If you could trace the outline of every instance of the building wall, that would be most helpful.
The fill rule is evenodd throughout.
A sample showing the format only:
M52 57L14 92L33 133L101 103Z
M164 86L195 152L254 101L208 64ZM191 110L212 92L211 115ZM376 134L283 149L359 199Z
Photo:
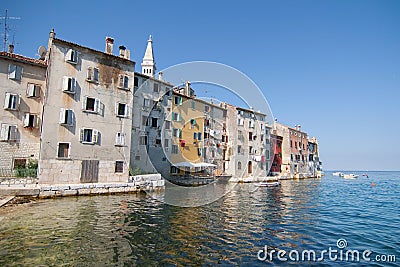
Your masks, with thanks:
M87 48L61 40L50 38L48 62L49 62L47 92L47 97L44 109L43 132L42 136L41 157L39 165L39 183L61 183L67 181L77 183L81 182L82 160L99 160L98 171L98 182L110 182L127 181L129 172L132 119L134 69L135 63L131 61ZM82 128L98 130L98 141L92 145L80 141ZM63 76L76 78L75 94L63 92ZM72 110L73 114L72 125L60 125L60 112L61 108ZM85 111L85 100L87 96L98 100L98 113ZM87 80L89 67L98 69L99 77L98 82L91 82ZM69 157L59 157L59 142L69 143ZM78 55L76 64L72 64L66 61L66 56L70 49L77 51ZM126 104L127 113L125 117L117 116L116 108L119 103ZM128 85L127 89L121 89L119 85L120 74L128 77ZM124 134L124 144L116 145L116 136L117 132ZM123 171L116 173L116 161L123 161Z
M308 173L308 144L307 133L303 132L298 127L294 128L289 128L289 139L291 150L291 168L293 174L302 173Z
M2 52L0 56L0 103L2 107L0 110L0 130L9 125L16 126L16 131L15 140L5 140L0 141L0 169L7 169L14 168L14 159L32 159L37 161L39 159L40 133L42 112L42 108L44 96L46 67L45 63L38 60L29 59L18 55ZM18 95L18 103L15 110L7 109L7 104L5 102L7 93ZM10 65L15 65L22 68L21 80L10 79L8 75ZM29 97L28 86L34 84L38 85L38 97ZM26 127L25 122L25 117L27 113L34 115L34 123L33 127Z

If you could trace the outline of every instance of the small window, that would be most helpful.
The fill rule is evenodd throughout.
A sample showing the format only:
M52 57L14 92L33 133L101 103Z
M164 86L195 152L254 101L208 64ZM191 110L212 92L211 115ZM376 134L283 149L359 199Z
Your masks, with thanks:
M210 112L210 106L206 105L205 106L205 112Z
M124 162L122 161L116 161L115 164L115 173L123 173L124 171Z
M18 110L19 108L20 103L21 99L19 95L16 94L6 93L5 97L4 108L4 109L13 110Z
M158 119L156 118L152 118L151 121L151 127L156 127L154 128L158 127Z
M237 169L240 170L242 169L242 165L240 161L237 163Z
M98 141L98 136L99 134L97 130L89 128L84 128L80 129L80 142L86 144L96 144Z
M155 141L156 146L160 146L161 144L161 139L157 138Z
M139 83L139 81L138 77L134 77L134 86L137 87L138 87Z
M70 63L71 64L77 64L78 60L78 52L76 50L70 49L69 49L66 54L65 58L66 62Z
M202 139L202 133L200 132L198 132L197 137L197 138L200 142Z
M169 139L164 139L164 148L167 149L168 149L169 145Z
M126 75L119 75L119 78L118 87L124 89L129 89L129 77Z
M26 167L27 159L25 158L14 158L13 164L13 168L14 170L17 169L25 168Z
M181 121L181 114L173 112L172 113L172 120L175 121L179 121L177 122Z
M227 116L227 110L223 110L223 117L226 118Z
M139 144L142 145L147 145L147 136L140 136Z
M136 155L138 156L135 156L135 161L140 161L141 159L140 155Z
M153 92L157 92L158 94L159 90L159 84L155 83L154 82L153 88Z
M125 144L125 133L119 132L117 132L116 135L115 146L124 146Z
M249 132L249 141L252 141L253 140L253 136L252 132Z
M174 137L181 138L182 136L182 131L179 129L174 128L172 132L172 134Z
M242 148L240 144L239 146L238 144L237 149L238 154L242 154L243 150L242 152Z
M34 114L26 113L24 117L24 127L27 128L37 128L38 126L38 116Z
M149 99L144 98L143 105L145 107L150 107L151 103L151 100Z
M99 113L100 107L100 100L95 98L89 97L85 97L83 103L83 111L87 112L98 113Z
M171 129L171 121L165 121L165 129L167 130Z
M59 123L62 125L72 126L73 124L73 110L61 108L60 111Z
M11 64L9 65L8 78L10 79L18 81L21 81L23 70L24 69L20 66Z
M94 68L90 67L88 68L87 77L87 81L97 83L99 82L99 72L98 68Z
M75 94L76 83L76 79L72 77L63 76L63 84L62 88L63 92L73 94Z
M174 154L178 154L178 149L179 151L178 146L179 145L172 145L172 149L171 153Z
M142 125L144 126L148 126L148 117L143 115L142 116Z
M0 140L3 141L16 141L17 139L17 126L15 125L2 124L1 127Z
M39 97L40 95L40 86L35 84L29 83L28 83L26 95L29 97Z
M127 117L128 115L128 105L124 103L117 103L116 108L116 115L119 117Z
M195 131L193 134L193 139L196 140L197 140L197 133Z
M69 158L70 156L70 144L68 143L59 143L58 146L58 155L57 153L58 158Z
M182 105L182 97L180 96L175 96L174 99L174 104L177 105Z

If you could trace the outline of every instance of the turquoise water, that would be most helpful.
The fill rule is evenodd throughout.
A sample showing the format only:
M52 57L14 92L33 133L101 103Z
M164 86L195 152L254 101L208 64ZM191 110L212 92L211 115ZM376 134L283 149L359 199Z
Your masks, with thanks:
M400 261L400 172L369 172L369 178L360 177L354 180L346 180L327 173L325 177L317 180L283 181L280 188L257 188L250 184L239 184L224 197L209 205L195 208L180 208L161 203L145 194L63 198L38 201L32 205L17 207L12 214L0 214L0 266L208 266L221 265L260 266L300 264L294 260L283 262L273 253L272 262L259 260L264 254L258 252L264 248L287 251L296 250L301 254L305 250L314 250L318 256L322 250L337 249L337 239L345 239L348 247L341 249L344 254L347 250L372 251L368 258L375 261L347 262L330 259L326 254L323 261L300 261L301 266L336 266L344 264L354 266L398 266ZM375 256L388 260L394 255L397 262L377 262Z

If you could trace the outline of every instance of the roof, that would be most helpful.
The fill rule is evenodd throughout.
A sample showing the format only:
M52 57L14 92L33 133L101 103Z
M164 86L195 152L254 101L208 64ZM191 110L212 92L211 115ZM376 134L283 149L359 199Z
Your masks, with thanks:
M156 82L163 83L163 84L168 86L175 87L171 83L167 81L161 80L158 79L135 71L134 74L136 76L138 76L143 77L143 78L152 80Z
M94 53L112 57L115 59L119 60L124 61L127 63L135 64L135 61L118 56L113 54L109 54L98 50L80 45L75 43L60 39L56 38L54 38L53 41L66 44L72 46L74 46L78 48L86 49Z
M266 114L259 111L257 111L250 109L245 108L237 106L227 103L224 103L228 106L241 110L251 113L257 114L260 115L267 116Z
M41 66L42 67L47 67L47 63L43 60L36 59L27 57L17 54L6 52L0 52L0 57L11 59L17 61L24 63Z

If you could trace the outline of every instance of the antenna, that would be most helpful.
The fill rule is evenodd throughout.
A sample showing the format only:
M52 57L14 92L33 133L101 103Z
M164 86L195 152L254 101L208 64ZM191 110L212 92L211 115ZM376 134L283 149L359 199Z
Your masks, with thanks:
M4 37L3 41L4 41L3 51L6 51L7 41L8 43L7 34L9 30L10 30L8 25L7 24L7 20L10 19L22 19L19 17L9 17L8 15L8 11L6 8L5 12L5 16L4 17L0 17L0 19L4 19ZM14 39L14 37L12 38ZM14 40L12 41L14 42Z

